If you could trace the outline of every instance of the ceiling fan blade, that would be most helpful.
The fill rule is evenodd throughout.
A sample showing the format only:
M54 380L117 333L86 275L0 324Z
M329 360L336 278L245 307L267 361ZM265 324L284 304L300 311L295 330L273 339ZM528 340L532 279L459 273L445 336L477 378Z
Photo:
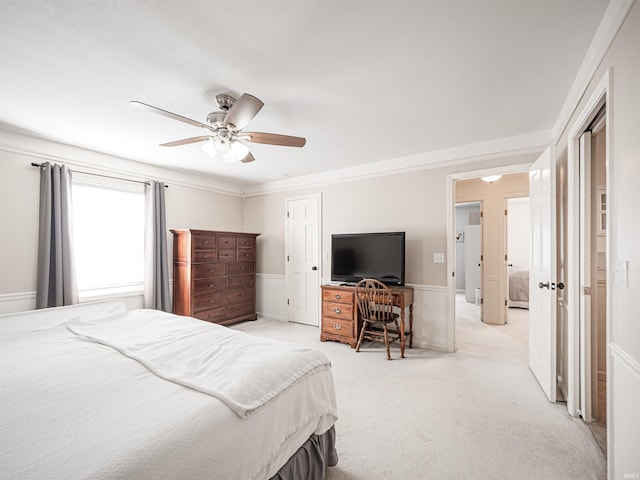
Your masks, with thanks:
M171 147L183 145L200 142L209 140L212 137L208 136L197 136L199 137L194 137L175 141L166 143L160 144L160 146L167 147Z
M306 143L306 138L268 133L256 132L242 132L241 136L243 140L249 141L255 143L269 144L273 145L297 147L303 147Z
M188 118L153 106L137 101L130 101L129 104L134 106L148 110L160 115L192 125L197 127L204 128L208 130L212 130L210 126L194 120Z
M242 130L256 115L264 105L262 101L251 95L245 93L234 103L225 117L224 124L226 126L230 124L235 126L236 130Z
M251 152L248 152L245 156L244 158L240 158L240 160L242 163L246 163L253 162L255 159Z

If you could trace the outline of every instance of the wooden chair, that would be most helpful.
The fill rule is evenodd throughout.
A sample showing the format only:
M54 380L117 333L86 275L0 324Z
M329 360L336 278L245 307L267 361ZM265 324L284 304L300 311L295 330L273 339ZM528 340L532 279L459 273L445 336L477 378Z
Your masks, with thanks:
M400 338L400 329L398 323L398 319L399 315L393 312L392 294L390 289L380 281L373 279L362 279L355 287L356 302L358 307L358 313L362 323L361 329L356 347L358 353L362 342L365 339L386 343L387 360L391 360L390 351L390 344ZM389 330L388 325L395 324L395 330Z

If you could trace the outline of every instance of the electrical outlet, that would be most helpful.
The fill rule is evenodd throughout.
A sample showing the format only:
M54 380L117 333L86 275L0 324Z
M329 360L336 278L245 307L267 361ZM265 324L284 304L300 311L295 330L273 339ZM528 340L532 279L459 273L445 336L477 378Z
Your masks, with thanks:
M443 253L434 253L433 256L433 262L436 263L441 263L439 264L445 263L445 254Z

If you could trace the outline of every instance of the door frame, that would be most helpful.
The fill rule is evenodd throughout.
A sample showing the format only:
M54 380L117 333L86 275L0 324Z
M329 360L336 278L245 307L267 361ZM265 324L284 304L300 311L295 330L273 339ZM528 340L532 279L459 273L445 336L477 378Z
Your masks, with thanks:
M288 263L286 257L289 247L288 219L287 214L289 207L289 203L292 201L312 199L316 201L318 220L317 237L315 240L317 243L317 255L316 264L319 266L317 280L318 304L318 308L316 313L317 317L317 326L320 326L321 314L320 287L323 276L322 249L322 193L299 195L286 197L284 203L284 216L285 220L284 224L285 236L285 301L289 298L288 284L289 286L289 272ZM289 317L290 313L290 309L285 304L285 318L287 322L291 322Z
M570 129L568 137L567 182L567 245L576 245L580 236L580 178L579 138L605 104L606 137L605 160L606 168L607 211L605 240L606 248L606 266L607 274L606 305L607 385L607 405L612 405L610 378L609 344L611 324L613 316L612 288L614 278L613 265L614 253L612 249L611 232L613 206L610 193L612 192L613 174L610 162L612 149L611 142L611 129L612 125L610 90L611 80L611 69L608 69L605 73ZM569 414L574 417L580 415L581 362L580 345L580 251L570 248L567 254L567 301L568 349L567 386L568 390L567 407ZM607 425L610 425L611 408L607 408Z
M447 250L448 254L446 257L447 279L447 352L455 352L455 305L456 283L455 275L456 269L456 225L455 221L456 191L456 182L459 180L467 180L497 174L528 173L531 163L525 163L523 164L515 164L483 169L473 170L448 174L446 178L447 238Z

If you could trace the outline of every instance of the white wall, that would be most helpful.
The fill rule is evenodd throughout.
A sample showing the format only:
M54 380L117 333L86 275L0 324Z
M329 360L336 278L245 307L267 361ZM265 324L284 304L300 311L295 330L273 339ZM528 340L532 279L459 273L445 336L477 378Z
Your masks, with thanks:
M0 313L7 313L35 308L36 271L39 193L39 170L31 166L31 162L41 163L47 160L68 164L73 169L106 173L98 169L106 166L118 172L113 174L127 178L164 180L170 185L166 192L167 229L182 228L193 228L243 231L244 217L243 200L239 193L234 193L235 187L208 180L102 154L9 132L3 130L0 154ZM142 297L140 292L124 296L130 308L142 307ZM172 257L172 235L167 231L170 262ZM215 190L228 188L228 194ZM83 301L95 300L95 297Z

